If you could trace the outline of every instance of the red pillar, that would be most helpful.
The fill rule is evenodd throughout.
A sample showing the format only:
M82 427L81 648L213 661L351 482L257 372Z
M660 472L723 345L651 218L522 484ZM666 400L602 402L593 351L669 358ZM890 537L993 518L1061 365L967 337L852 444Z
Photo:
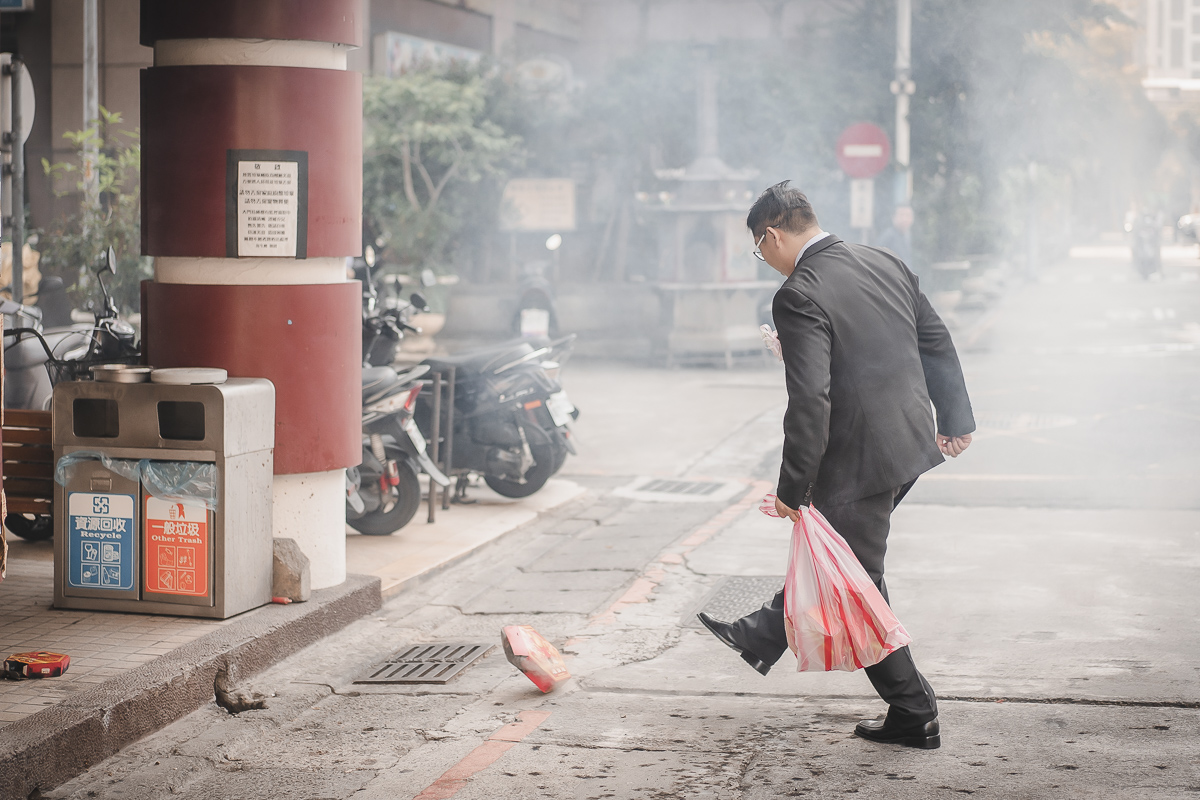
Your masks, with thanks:
M277 389L274 504L275 536L295 538L310 559L314 589L339 583L345 578L344 469L360 462L360 284L346 280L344 259L361 251L361 75L346 70L346 51L361 44L358 0L141 0L141 42L155 48L155 65L141 73L143 253L155 257L155 280L144 285L143 333L148 362L155 366L220 366L234 376L267 377Z

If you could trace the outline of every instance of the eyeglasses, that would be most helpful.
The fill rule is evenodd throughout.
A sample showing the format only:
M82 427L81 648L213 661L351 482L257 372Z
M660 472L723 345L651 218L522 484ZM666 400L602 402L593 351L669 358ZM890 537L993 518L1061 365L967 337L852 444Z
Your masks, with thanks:
M760 248L761 244L765 239L767 234L765 232L755 243L755 247L752 254L759 260L765 262L765 258L762 253Z

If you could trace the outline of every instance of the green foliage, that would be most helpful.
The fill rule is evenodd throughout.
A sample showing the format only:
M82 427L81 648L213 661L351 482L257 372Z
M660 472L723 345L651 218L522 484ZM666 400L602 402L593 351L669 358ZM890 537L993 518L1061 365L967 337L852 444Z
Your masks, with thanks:
M914 5L911 122L918 262L953 259L977 252L1025 251L1021 241L1032 204L1053 217L1039 232L1112 229L1130 200L1154 191L1155 169L1170 136L1161 114L1147 100L1129 60L1137 28L1110 4L1088 0L1016 0L1002 4L953 0L925 0ZM826 227L848 236L849 183L837 165L834 145L840 130L855 122L874 121L894 136L895 3L842 0L816 6L801 27L774 41L724 42L704 48L720 72L720 154L731 166L758 168L760 187L789 177L810 195ZM618 173L622 192L661 190L652 169L686 165L694 156L696 63L701 47L657 43L615 62L576 99L577 113L550 148L571 153L551 155L530 146L540 159L589 165L595 185ZM894 174L890 169L877 178L877 232L887 226L893 207Z
M488 116L489 102L493 87L482 68L456 66L442 69L427 68L412 70L397 78L367 78L364 87L364 222L368 237L382 245L385 259L406 269L430 267L440 270L451 257L453 239L461 230L487 224L494 218L496 202L489 208L480 208L471 195L481 193L498 201L497 185L522 159L521 140Z
M103 263L103 254L111 245L117 253L117 277L106 279L122 313L138 311L141 281L151 276L150 259L140 256L140 181L141 149L139 131L121 128L121 114L100 107L100 117L83 130L65 133L64 137L76 147L78 162L52 163L43 158L42 165L47 176L60 184L75 179L74 191L60 189L58 196L78 195L79 203L76 210L56 220L49 229L39 232L40 267L43 275L61 276L77 308L99 299L94 268ZM90 188L88 180L94 174L96 187Z
M500 275L508 258L508 237L495 235L501 192L509 175L576 178L580 227L560 254L563 275L572 279L621 275L613 264L628 254L629 272L654 271L657 219L637 220L634 195L679 188L656 177L656 169L687 166L695 156L697 59L710 58L718 68L721 157L733 167L758 169L757 189L788 177L810 195L825 227L849 236L849 183L837 165L834 145L840 130L855 122L874 121L894 136L895 3L860 0L835 0L813 5L802 25L774 40L703 45L655 42L613 61L587 81L539 91L521 83L519 67L507 63L416 70L396 79L369 79L365 88L364 211L368 236L387 242L386 259L410 267L450 267L477 277ZM1156 195L1163 153L1171 149L1171 133L1159 111L1148 102L1130 61L1138 29L1110 4L1091 0L1015 0L1001 4L970 0L923 0L914 6L911 118L916 265L986 252L1023 253L1031 219L1041 219L1036 235L1049 240L1116 227L1128 204ZM887 226L893 209L895 175L889 169L877 178L877 233ZM530 236L518 261L546 256ZM1200 121L1189 127L1192 151L1200 154Z

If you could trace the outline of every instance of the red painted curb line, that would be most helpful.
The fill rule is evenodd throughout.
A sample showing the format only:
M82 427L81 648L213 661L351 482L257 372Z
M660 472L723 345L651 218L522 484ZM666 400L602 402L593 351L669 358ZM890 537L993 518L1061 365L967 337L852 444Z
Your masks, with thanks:
M550 716L552 712L529 710L519 712L517 722L503 726L490 736L488 740L472 751L414 798L414 800L446 800L461 790L474 775L494 763L506 752L531 733Z

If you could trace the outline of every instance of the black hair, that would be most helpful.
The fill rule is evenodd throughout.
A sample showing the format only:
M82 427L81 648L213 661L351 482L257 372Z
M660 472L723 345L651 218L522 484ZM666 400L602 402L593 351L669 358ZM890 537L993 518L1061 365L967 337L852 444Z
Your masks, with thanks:
M747 217L746 224L756 239L763 235L767 227L772 227L795 234L800 234L817 224L817 218L811 204L804 193L789 186L790 181L786 180L765 189L752 206Z

